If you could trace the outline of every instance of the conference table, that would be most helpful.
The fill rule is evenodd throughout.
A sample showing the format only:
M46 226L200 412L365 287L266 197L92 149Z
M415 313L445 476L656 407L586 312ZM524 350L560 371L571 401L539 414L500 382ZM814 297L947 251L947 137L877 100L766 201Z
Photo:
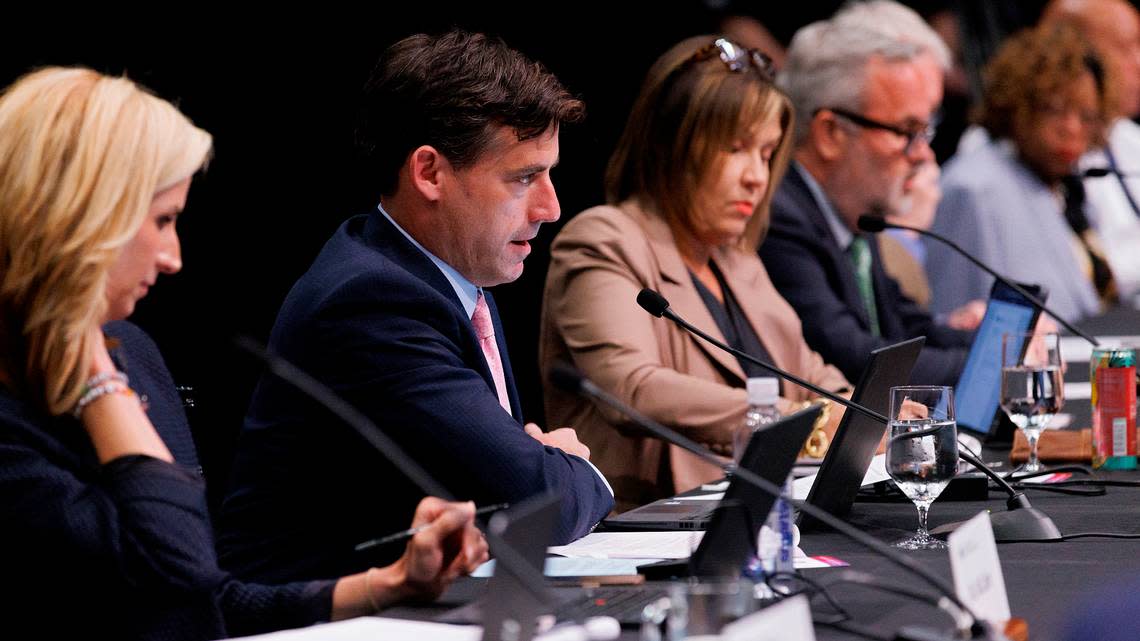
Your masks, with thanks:
M1140 571L1140 539L1081 538L1056 542L1022 542L997 544L1012 616L1026 620L1031 640L1061 639L1064 624L1083 603ZM925 625L949 629L952 621L945 613L920 601L851 583L835 584L842 572L835 568L802 570L802 575L822 585L851 616L849 623L874 637L889 639L903 625ZM1049 516L1064 535L1093 532L1140 534L1140 487L1110 486L1100 496L1080 496L1057 493L1036 487L1025 490L1034 506ZM870 574L878 580L908 590L930 594L934 590L915 575L834 531L803 532L801 546L809 556L826 555L848 562L850 569ZM883 542L894 542L912 534L917 523L916 508L906 499L883 500L870 497L856 502L847 521ZM938 500L931 506L929 521L930 528L949 522L963 521L983 511L1004 511L1005 495L992 489L987 500ZM1140 311L1120 310L1082 324L1081 329L1099 336L1129 336L1140 334ZM465 600L482 591L485 579L462 579L439 605L395 608L385 616L430 618L455 602ZM913 551L904 553L951 582L949 555L944 551ZM1087 399L1069 400L1070 428L1088 427ZM818 623L814 628L817 639L855 639L867 637ZM1087 361L1070 360L1066 381L1079 384L1088 378ZM986 447L983 459L1001 464L999 470L1009 470L1008 449ZM1140 483L1140 472L1096 472L1095 478ZM818 596L811 602L818 619L835 613ZM638 639L638 629L623 629L621 639ZM552 587L561 592L578 588Z
M1057 639L1062 625L1083 600L1109 585L1135 575L1140 568L1140 540L1081 538L1062 542L1000 543L998 549L1012 616L1027 620L1031 639ZM1038 490L1026 490L1033 506L1048 515L1064 535L1089 532L1140 533L1140 487L1107 487L1104 496L1070 496ZM949 625L950 618L928 605L846 583L831 592L854 617L853 621L887 637L900 626L926 622ZM833 532L804 534L801 546L810 555L827 554L849 562L852 569L864 571L893 584L931 592L931 587L878 555ZM875 503L857 502L846 520L885 543L908 537L916 525L916 509L908 502ZM983 510L1004 511L1004 495L992 490L987 501L935 501L930 511L929 526L968 519ZM905 553L950 580L949 556L943 551L919 551ZM816 630L819 639L844 639L860 637L820 628ZM816 578L826 587L832 569L804 570L808 578ZM1118 472L1096 475L1102 478L1140 481L1139 473Z
M1135 576L1140 569L1140 540L1082 538L1057 542L999 543L998 551L1012 615L1027 621L1032 641L1060 639L1063 625L1082 604L1106 588ZM1140 533L1140 487L1107 487L1103 496L1073 496L1032 489L1026 491L1034 507L1048 515L1064 535L1089 532ZM827 588L829 593L851 616L849 623L877 638L890 639L901 626L922 625L950 629L952 623L948 615L925 603L859 585L844 583ZM847 562L851 570L858 570L897 587L928 594L935 593L928 584L888 560L833 531L803 532L801 546L809 556L826 555ZM894 542L912 534L917 522L915 507L908 500L885 501L857 501L846 521L881 541ZM936 501L930 510L929 526L968 519L985 510L1000 511L1005 509L1003 494L991 490L989 500ZM387 611L384 616L431 618L484 592L485 579L461 579L441 603L428 606L402 607ZM903 553L950 581L949 557L945 551L912 551ZM835 583L841 573L839 567L801 570L802 575L826 587ZM814 626L817 640L869 638L825 625ZM1140 482L1140 472L1097 473L1097 478ZM811 601L816 618L830 618L835 612L818 596ZM637 629L622 629L622 640L639 639ZM564 594L577 588L554 587L550 590ZM984 455L992 460L998 453L987 450Z

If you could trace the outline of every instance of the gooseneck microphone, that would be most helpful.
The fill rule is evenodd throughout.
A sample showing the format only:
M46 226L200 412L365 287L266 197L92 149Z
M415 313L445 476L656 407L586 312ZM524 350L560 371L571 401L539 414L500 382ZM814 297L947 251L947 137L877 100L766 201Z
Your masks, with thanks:
M858 219L857 224L859 230L870 233L878 233L888 229L898 229L911 231L934 239L948 246L957 253L999 281L1012 289L1053 318L1065 328L1095 346L1099 346L1097 339L1083 332L1045 305L1043 301L973 256L954 242L934 232L916 227L888 222L883 218L875 216L863 215Z
M738 357L749 361L779 376L830 400L860 412L875 420L886 423L886 418L868 408L852 403L833 393L772 365L726 345L686 321L670 309L668 301L654 289L644 288L637 294L637 303L648 312L658 318L665 317L692 333L723 350L727 351Z
M1082 178L1098 178L1117 175L1121 175L1121 173L1109 167L1093 167L1081 172L1079 176Z
M681 434L652 420L604 390L570 366L562 363L553 363L548 372L550 383L565 391L587 397L624 415L648 433L689 452L701 459L746 482L768 495L789 501L802 511L902 568L921 578L944 596L939 605L950 614L955 621L959 631L972 639L990 639L988 625L975 616L967 605L960 600L945 579L924 567L911 557L899 552L826 511L782 493L781 488L743 466L738 467L730 466L706 448Z
M1098 178L1112 176L1124 178L1131 178L1140 177L1140 173L1132 172L1124 172L1112 167L1093 167L1083 171L1078 176L1082 178Z
M1033 507L1023 492L1018 492L1004 479L986 465L977 457L963 448L959 448L959 457L979 470L1000 486L1008 496L1006 512L990 514L996 541L1038 541L1061 540L1062 534L1048 516ZM762 367L782 378L793 382L819 394L849 409L857 411L885 425L889 422L887 417L864 406L826 391L755 357L725 344L690 324L670 309L668 301L655 290L644 288L637 295L637 303L655 317L665 317L713 345L732 354Z
M1132 172L1123 172L1116 168L1113 162L1109 162L1111 166L1090 168L1079 174L1079 178L1099 178L1109 176L1114 176L1117 180L1130 207L1137 216L1140 216L1140 204L1137 203L1125 180L1127 178L1135 178L1140 177L1140 173ZM1106 147L1110 161L1112 161L1111 151Z

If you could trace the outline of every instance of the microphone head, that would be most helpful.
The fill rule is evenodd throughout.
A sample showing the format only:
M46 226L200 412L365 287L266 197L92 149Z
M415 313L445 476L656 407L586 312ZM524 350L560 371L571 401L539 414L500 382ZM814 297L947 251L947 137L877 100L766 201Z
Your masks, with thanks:
M669 309L669 303L664 297L654 290L647 288L643 288L637 296L637 302L641 307L654 316L660 318Z
M549 381L556 387L565 391L577 394L581 393L584 380L585 380L581 373L571 366L563 362L555 361L549 368L547 373Z
M857 225L858 229L865 232L873 233L877 233L882 231L888 227L887 222L882 217L867 215L863 215L858 218Z

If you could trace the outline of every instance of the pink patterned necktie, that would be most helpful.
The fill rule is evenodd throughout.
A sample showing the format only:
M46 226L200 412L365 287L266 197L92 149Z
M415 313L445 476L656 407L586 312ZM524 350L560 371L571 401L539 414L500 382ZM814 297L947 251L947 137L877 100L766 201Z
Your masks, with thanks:
M506 388L504 371L495 337L494 328L487 303L483 293L479 292L476 305L472 319L472 323L480 343L481 348L492 375L500 404L507 412L511 413L509 397Z

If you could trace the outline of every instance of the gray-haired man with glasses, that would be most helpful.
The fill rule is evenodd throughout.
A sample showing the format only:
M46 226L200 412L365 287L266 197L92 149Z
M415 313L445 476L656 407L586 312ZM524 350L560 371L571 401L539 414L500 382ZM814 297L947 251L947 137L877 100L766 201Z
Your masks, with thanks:
M797 309L808 344L853 381L860 375L872 349L924 334L928 340L912 374L913 383L955 384L965 359L972 333L937 324L916 302L901 293L897 282L885 273L877 242L856 230L861 215L878 215L911 225L928 226L939 199L938 170L930 144L942 95L943 72L950 62L946 47L918 15L895 2L880 1L851 5L829 20L807 25L794 36L779 82L797 108L795 161L773 199L771 228L759 252L777 289Z

